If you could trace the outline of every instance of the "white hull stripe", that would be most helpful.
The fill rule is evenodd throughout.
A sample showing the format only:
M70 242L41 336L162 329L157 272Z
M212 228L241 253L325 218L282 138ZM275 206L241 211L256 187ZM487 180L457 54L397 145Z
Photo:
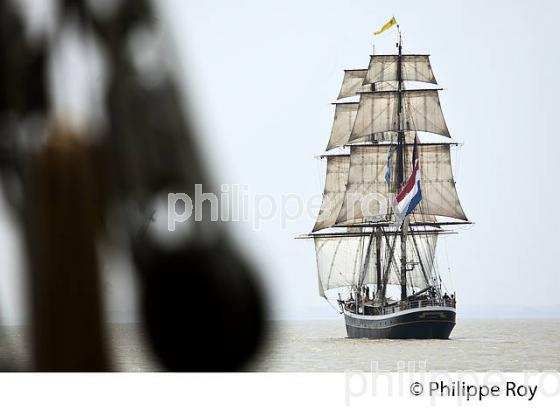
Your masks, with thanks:
M376 320L383 320L392 318L404 315L411 313L422 312L439 311L443 311L456 312L455 308L448 307L428 306L430 307L425 307L409 309L389 314L383 315L362 315L344 311L344 315L354 318L358 319L375 321Z

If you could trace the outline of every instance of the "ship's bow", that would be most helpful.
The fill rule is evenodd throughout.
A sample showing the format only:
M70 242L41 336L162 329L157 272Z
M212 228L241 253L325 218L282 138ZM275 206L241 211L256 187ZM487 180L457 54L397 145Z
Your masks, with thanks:
M352 338L389 339L448 339L455 325L455 321L456 315L455 308L449 307L425 307L384 315L361 315L346 311L344 313L348 337Z

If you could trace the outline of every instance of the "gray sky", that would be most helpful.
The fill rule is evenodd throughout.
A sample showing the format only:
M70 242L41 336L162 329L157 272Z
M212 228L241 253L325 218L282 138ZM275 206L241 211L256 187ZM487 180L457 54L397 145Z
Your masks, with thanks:
M163 19L175 40L181 63L175 68L186 76L185 86L203 138L202 146L216 183L246 185L252 194L299 194L307 198L322 191L321 165L313 156L321 154L329 136L334 107L330 104L337 97L344 68L365 68L375 38L377 53L393 53L396 36L394 29L376 38L371 34L395 14L403 33L404 53L429 53L437 80L445 90L441 94L442 105L452 137L464 144L455 157L455 176L465 212L477 225L447 239L439 254L449 258L455 288L461 305L501 304L542 306L557 303L560 269L556 250L560 196L554 186L560 170L556 157L560 151L555 127L560 59L555 42L560 37L559 8L556 1L449 1L283 0L279 1L239 0L193 1L165 0ZM264 222L260 231L253 231L249 223L232 224L236 235L261 272L274 301L273 310L285 317L305 318L331 310L318 295L313 243L293 240L294 236L311 230L313 219L304 216L282 228L279 220ZM12 314L20 265L16 256L14 232L4 211L0 224L3 264L0 279L4 316Z
M454 158L457 185L466 213L477 225L445 240L455 287L461 304L497 304L544 305L557 303L560 284L556 247L558 191L553 187L560 168L555 158L560 152L555 130L560 59L555 42L560 36L557 1L391 1L341 0L223 1L166 1L188 79L190 95L196 105L216 179L220 182L246 184L253 193L296 193L309 196L322 190L320 168L314 156L321 153L328 139L333 113L332 103L339 92L343 68L365 68L372 47L373 33L394 14L403 30L405 52L429 53L436 78L445 90L440 95L450 131L456 140L465 143ZM294 235L310 231L312 219L301 218L282 230L279 223L267 223L260 232L251 232L248 226L238 226L245 243L267 276L283 312L301 317L327 304L318 297L313 246L310 242L296 241ZM393 53L396 36L394 29L375 39L377 53ZM445 245L440 250L445 259Z

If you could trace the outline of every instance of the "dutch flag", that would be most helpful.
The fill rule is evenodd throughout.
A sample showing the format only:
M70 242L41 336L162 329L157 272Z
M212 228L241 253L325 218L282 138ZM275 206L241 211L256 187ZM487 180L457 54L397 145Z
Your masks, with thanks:
M407 215L413 212L422 199L422 196L420 183L421 179L420 162L417 151L417 140L416 137L413 150L413 171L403 187L396 197L396 202L397 214L399 225L403 222Z

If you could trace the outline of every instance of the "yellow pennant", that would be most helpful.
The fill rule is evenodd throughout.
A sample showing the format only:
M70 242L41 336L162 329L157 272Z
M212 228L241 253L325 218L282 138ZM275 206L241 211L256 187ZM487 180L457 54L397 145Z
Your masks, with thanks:
M393 16L380 30L374 33L374 35L378 35L384 32L389 29L394 25L398 23L397 22L394 16Z

